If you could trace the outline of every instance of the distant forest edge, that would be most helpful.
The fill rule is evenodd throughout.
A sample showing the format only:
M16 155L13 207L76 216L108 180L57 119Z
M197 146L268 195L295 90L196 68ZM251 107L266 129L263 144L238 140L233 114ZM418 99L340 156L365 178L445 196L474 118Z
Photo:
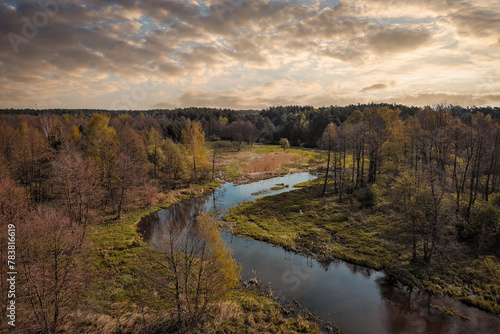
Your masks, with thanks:
M439 105L432 107L419 107L396 104L376 103L344 106L334 106L315 108L311 106L292 105L288 106L276 106L261 110L241 110L197 107L170 109L131 110L79 109L0 109L0 115L29 115L34 116L47 114L56 115L72 115L81 118L89 118L95 113L104 113L112 117L126 114L135 117L142 115L155 120L156 125L163 135L177 142L181 142L181 133L185 126L186 120L197 121L201 123L207 140L227 139L239 141L234 136L243 135L250 138L242 138L247 142L260 142L270 144L278 144L281 138L288 138L292 146L317 147L317 143L328 124L333 123L338 126L344 123L354 111L376 110L383 107L400 111L399 118L404 121L414 116L420 111L425 109L440 110L450 113L453 118L457 118L470 125L473 115L480 113L495 120L500 120L500 107L465 107L450 105ZM232 125L232 129L228 128L223 132L225 125ZM253 125L245 124L246 121Z

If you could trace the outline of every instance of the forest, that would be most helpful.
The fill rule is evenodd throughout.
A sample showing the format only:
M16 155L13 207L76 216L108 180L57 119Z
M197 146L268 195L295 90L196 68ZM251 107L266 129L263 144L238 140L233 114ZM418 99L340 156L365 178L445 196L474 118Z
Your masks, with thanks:
M212 332L224 325L237 333L238 324L231 324L231 312L239 314L234 305L255 304L254 308L242 308L264 324L295 331L320 331L312 320L299 316L286 319L262 296L239 290L239 268L218 237L217 225L205 215L192 235L180 237L179 231L170 230L163 250L149 250L137 235L134 224L140 217L185 198L194 196L240 176L240 169L229 173L222 160L258 145L280 145L279 150L304 150L310 158L306 163L320 173L320 178L310 186L305 200L318 201L318 210L331 211L328 205L350 206L349 214L363 210L363 215L382 216L396 223L372 227L387 244L377 255L328 253L324 249L311 247L245 231L241 215L252 215L256 208L238 208L224 220L240 221L238 233L300 251L307 248L318 255L332 256L386 271L405 283L439 293L449 288L446 294L495 314L500 314L500 109L441 106L421 108L384 104L339 107L283 106L257 111L200 108L136 111L75 110L0 110L0 259L2 264L7 262L8 228L16 226L18 280L17 293L19 328L43 333L72 332L158 332L163 328L181 332L187 330ZM7 328L7 267L2 265L0 328ZM445 273L448 264L475 262L469 272ZM130 269L139 257L147 260L138 268ZM262 225L269 212L262 212ZM307 235L320 240L322 235Z

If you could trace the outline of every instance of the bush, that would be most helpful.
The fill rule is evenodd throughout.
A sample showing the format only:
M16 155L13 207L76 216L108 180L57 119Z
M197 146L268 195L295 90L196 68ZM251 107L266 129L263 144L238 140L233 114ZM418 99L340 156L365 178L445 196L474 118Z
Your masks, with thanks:
M366 208L370 208L376 205L378 196L377 195L376 189L373 188L376 186L368 186L368 187L358 190L354 192L354 196L359 203L364 207Z

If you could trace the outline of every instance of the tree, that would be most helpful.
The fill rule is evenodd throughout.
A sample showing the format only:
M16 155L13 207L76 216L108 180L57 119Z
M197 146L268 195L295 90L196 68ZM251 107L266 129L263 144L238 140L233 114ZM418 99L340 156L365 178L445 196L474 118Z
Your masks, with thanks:
M166 139L162 147L165 154L165 159L161 169L163 173L167 180L171 183L174 189L178 183L186 179L188 172L188 167L189 163L188 158L183 150L181 145L175 143L170 139Z
M119 147L119 141L115 129L109 126L110 117L106 115L94 113L86 129L85 138L85 143L88 153L92 160L99 170L100 180L106 192L105 203L109 203L112 199L113 183L116 177L116 161L118 157Z
M116 219L119 219L121 215L123 207L127 201L128 194L133 192L134 189L143 182L144 178L142 166L135 163L133 159L128 155L124 153L120 152L118 157L116 169L117 170L118 192L118 204L117 215Z
M225 128L225 132L226 134L231 140L236 142L237 146L237 150L240 151L241 149L242 144L245 140L245 133L246 127L244 122L242 121L235 121Z
M22 121L18 130L16 148L15 150L16 154L13 164L16 177L23 185L27 186L33 199L38 202L42 201L44 193L43 188L44 183L48 176L48 165L52 157L52 151L46 138L36 129L30 126L26 121Z
M470 222L465 222L463 234L467 240L471 241L474 249L475 256L477 258L486 250L500 240L500 209L494 206L491 202L483 202L476 204L472 210Z
M84 230L82 226L71 224L70 220L59 212L51 208L39 207L28 215L24 224L20 227L21 255L22 271L24 276L23 285L26 297L30 305L35 319L42 333L55 334L58 330L61 321L74 307L78 301L83 281L83 275L79 268L80 262L78 257L82 249Z
M87 226L94 215L94 211L99 205L102 199L103 190L99 181L99 170L88 159L80 153L71 149L59 152L52 164L52 172L51 181L55 194L64 202L64 209L71 222L77 223L78 225Z
M322 136L318 144L319 147L327 151L327 162L325 179L322 193L322 197L324 197L326 192L326 187L328 179L330 163L331 153L335 148L337 143L337 133L335 124L330 123L324 131Z
M163 139L160 133L156 129L152 127L150 130L145 132L145 139L147 155L149 162L153 164L153 176L156 180L157 176L157 171L158 167L163 163L165 159L165 155L162 149Z
M347 123L344 125L345 129L346 140L349 140L352 154L352 169L351 182L356 190L359 186L363 186L364 170L364 158L365 134L367 130L367 127L365 123L361 121L357 123ZM362 114L358 111L360 115Z
M244 136L247 143L248 144L252 146L254 144L258 137L258 130L255 125L250 122L251 121L246 121L244 124L243 128L244 132Z
M182 323L187 318L195 320L204 314L211 303L222 297L236 285L239 279L240 268L232 257L230 250L226 248L218 230L216 222L207 215L203 215L193 219L184 221L173 221L166 225L157 241L162 252L161 257L156 259L158 265L165 270L161 273L157 273L152 278L156 284L163 287L173 299L176 306L178 322Z
M117 214L117 218L120 218L123 207L126 203L129 196L140 184L142 184L146 176L145 165L147 159L144 144L139 135L126 124L118 133L120 144L120 152L118 156L116 168L117 172L118 205Z
M290 148L290 144L288 139L286 138L281 138L279 142L280 146L282 147L285 152L286 150L286 149Z
M197 172L197 168L206 164L206 160L204 148L205 140L204 133L200 122L192 122L189 118L186 122L186 129L182 131L182 142L188 152L192 156L193 164L193 171L195 181L198 177Z
M414 263L417 259L417 247L420 237L419 233L421 229L420 227L422 214L418 205L417 201L419 189L419 181L418 174L403 173L397 180L393 189L392 196L392 202L394 206L403 215L403 226L402 231L404 235L409 234L411 242L412 252L412 260Z
M366 108L364 116L365 120L368 125L368 133L367 131L369 161L368 178L368 183L374 183L376 180L376 174L380 171L382 160L382 149L383 145L389 137L392 125L398 118L400 112L399 109L393 110L387 107L381 108Z
M455 214L451 208L452 201L448 198L447 193L434 182L429 179L429 175L421 172L414 172L412 173L402 173L394 186L392 200L395 207L399 209L403 214L404 223L402 229L402 233L410 233L411 237L412 251L412 258L414 262L417 258L417 245L421 243L423 251L423 260L430 265L433 255L446 249L449 243L453 241L455 237L454 228L456 224Z

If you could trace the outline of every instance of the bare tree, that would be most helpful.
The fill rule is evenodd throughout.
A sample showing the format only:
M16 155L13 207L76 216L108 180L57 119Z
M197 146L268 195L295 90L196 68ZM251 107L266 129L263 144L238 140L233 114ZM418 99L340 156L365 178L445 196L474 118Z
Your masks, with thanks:
M231 251L225 247L214 221L205 214L195 219L173 221L166 225L159 238L156 242L162 251L162 255L156 259L158 265L164 268L165 272L154 275L153 280L172 298L177 310L177 319L180 323L198 318L205 314L210 304L230 291L238 282L240 269L231 255Z
M99 171L81 153L74 151L61 151L52 163L52 176L51 180L55 191L64 201L65 205L65 210L70 220L84 226L89 224L95 209L99 204L102 197L102 189L99 180Z
M59 212L50 208L39 207L28 215L24 224L20 227L21 253L21 260L24 277L23 286L35 320L41 332L52 334L57 333L60 323L76 304L82 287L82 273L79 269L79 255L82 249L84 228L76 224L71 224L70 220Z
M325 179L323 187L322 196L325 196L327 183L329 174L330 163L331 153L335 148L337 144L337 139L336 126L331 122L325 129L321 138L318 144L319 147L327 151L327 162Z

